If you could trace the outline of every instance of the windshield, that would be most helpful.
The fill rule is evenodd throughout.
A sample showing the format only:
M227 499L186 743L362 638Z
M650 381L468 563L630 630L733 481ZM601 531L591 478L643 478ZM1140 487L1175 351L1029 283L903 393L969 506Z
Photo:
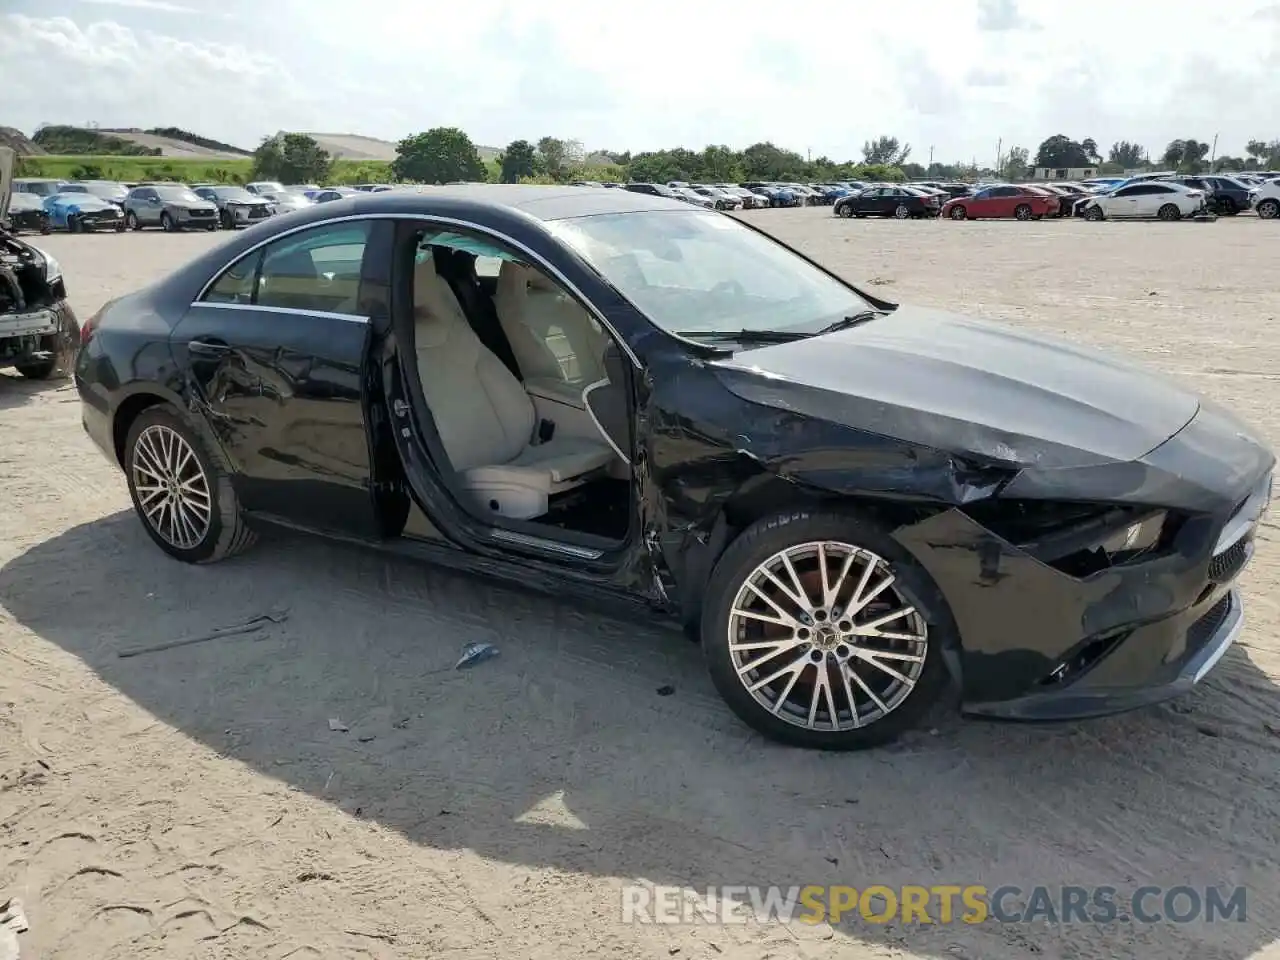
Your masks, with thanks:
M811 333L831 322L867 309L869 305L849 288L759 232L721 214L694 210L603 215L549 222L548 229L574 249L656 324L671 332L792 330Z
M191 203L201 203L206 201L191 191L183 187L154 187L155 190L160 199L167 201Z
M228 200L237 200L258 201L259 198L244 188L240 187L220 187L212 189L214 193L219 199Z
M62 191L62 188L67 184L56 181L26 181L23 187L23 191L41 196L51 196Z

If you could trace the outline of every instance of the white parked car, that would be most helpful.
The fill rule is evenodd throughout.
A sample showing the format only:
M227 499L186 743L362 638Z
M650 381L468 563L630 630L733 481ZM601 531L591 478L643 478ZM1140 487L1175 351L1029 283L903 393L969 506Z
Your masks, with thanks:
M1206 196L1204 191L1187 187L1179 183L1149 180L1129 183L1110 192L1080 202L1084 204L1083 215L1088 220L1131 218L1154 218L1171 221L1200 214L1206 211Z
M1280 216L1280 180L1269 180L1261 183L1250 191L1250 204L1260 218L1274 219Z

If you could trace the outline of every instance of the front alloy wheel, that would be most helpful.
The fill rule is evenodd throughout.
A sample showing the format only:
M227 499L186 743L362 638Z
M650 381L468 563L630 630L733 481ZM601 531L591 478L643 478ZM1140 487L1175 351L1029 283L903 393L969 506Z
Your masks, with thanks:
M937 620L940 639L950 621L934 584L902 548L880 531L858 519L836 514L814 516L803 513L759 522L731 544L713 574L703 618L703 639L712 676L721 694L744 721L774 739L801 746L829 749L855 749L887 742L917 722L935 700L945 671L931 634L931 622Z
M1267 198L1256 205L1256 213L1260 218L1269 219L1280 217L1280 201L1275 199Z

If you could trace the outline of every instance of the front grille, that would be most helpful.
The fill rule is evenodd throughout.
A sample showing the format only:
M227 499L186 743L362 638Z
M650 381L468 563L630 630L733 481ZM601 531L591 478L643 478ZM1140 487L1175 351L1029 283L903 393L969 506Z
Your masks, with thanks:
M1224 584L1235 578L1241 571L1249 559L1248 537L1239 540L1222 552L1212 558L1209 567L1209 579L1216 584Z
M1197 651L1206 644L1224 623L1230 611L1231 605L1231 594L1227 593L1212 608L1201 617L1188 629L1186 637L1186 650L1189 654Z
M267 212L265 208L258 207L254 207L249 209L249 218L261 218L267 215Z

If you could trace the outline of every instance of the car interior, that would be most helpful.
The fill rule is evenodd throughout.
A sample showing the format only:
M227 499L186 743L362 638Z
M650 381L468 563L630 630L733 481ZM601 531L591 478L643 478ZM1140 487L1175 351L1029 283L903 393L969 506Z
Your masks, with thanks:
M417 236L413 270L413 351L425 401L464 508L489 522L516 521L547 527L546 536L565 539L564 534L619 541L627 538L631 513L631 436L627 367L612 337L582 305L543 272L493 244L458 233L424 231Z

